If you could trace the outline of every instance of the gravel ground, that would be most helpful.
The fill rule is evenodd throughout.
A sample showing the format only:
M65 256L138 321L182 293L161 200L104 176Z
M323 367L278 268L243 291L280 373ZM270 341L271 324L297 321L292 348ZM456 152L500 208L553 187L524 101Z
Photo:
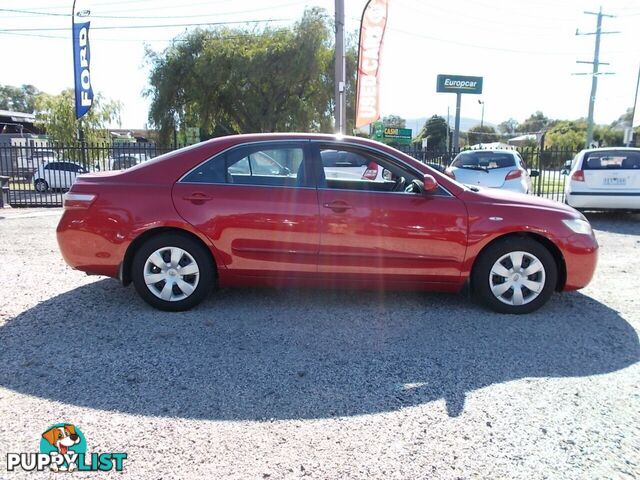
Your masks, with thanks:
M640 478L640 300L640 276L635 272L640 252L640 215L590 215L601 245L600 265L593 283L581 292L557 295L541 311L520 318L489 313L462 296L441 294L284 290L223 290L192 312L172 314L152 310L139 300L132 288L123 289L113 280L85 276L66 267L58 252L54 232L60 210L0 211L0 256L5 287L0 302L0 478L38 478L39 474L6 472L6 452L37 452L41 433L51 424L65 421L79 425L88 440L88 451L128 453L124 473L76 473L77 478L121 477L141 479L208 478L276 479L281 478L567 478Z

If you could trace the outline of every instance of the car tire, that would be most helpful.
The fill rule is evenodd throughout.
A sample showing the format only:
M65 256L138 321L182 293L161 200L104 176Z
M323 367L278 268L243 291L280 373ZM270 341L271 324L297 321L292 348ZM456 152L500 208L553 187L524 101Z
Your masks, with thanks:
M472 292L477 299L496 312L511 314L525 314L535 311L546 303L556 288L558 275L558 269L555 259L546 247L534 239L525 237L512 237L497 241L481 252L473 268L471 279Z
M131 276L136 290L145 302L158 309L166 311L182 311L190 309L203 301L213 289L215 282L215 266L209 251L198 241L185 234L175 233L164 233L150 238L142 244L133 257Z
M35 190L40 193L45 193L49 188L49 186L47 182L43 179L39 179L34 182L34 184Z

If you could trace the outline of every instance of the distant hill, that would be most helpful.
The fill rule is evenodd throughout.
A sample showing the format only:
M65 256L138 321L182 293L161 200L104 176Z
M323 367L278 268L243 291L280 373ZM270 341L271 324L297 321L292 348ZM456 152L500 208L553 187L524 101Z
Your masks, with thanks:
M429 117L422 117L418 118L406 119L406 124L407 128L411 128L413 131L413 136L417 135L424 124ZM471 118L465 117L461 117L460 122L460 131L467 131L471 128L475 126L480 125L480 119ZM451 115L449 120L451 129L455 128L454 127L455 121L455 115ZM484 125L496 127L496 125L492 123L485 120ZM442 115L442 117L446 119L446 114Z

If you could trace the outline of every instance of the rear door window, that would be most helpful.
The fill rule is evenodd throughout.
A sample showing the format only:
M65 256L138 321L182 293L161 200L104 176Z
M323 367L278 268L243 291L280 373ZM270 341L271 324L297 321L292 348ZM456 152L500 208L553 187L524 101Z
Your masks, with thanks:
M309 186L311 182L304 168L305 159L304 148L299 144L291 144L281 145L266 144L259 146L252 146L240 147L219 155L206 162L185 176L182 181L192 183L220 183L269 186L285 186L294 187Z

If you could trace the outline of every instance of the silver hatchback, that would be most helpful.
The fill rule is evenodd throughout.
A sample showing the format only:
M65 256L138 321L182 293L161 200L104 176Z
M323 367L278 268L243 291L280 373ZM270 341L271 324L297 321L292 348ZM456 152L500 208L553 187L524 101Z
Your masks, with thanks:
M523 159L516 150L470 150L459 153L446 170L446 174L464 184L503 189L521 193L528 193L531 187L531 177L539 176L539 172L535 170L529 171Z

